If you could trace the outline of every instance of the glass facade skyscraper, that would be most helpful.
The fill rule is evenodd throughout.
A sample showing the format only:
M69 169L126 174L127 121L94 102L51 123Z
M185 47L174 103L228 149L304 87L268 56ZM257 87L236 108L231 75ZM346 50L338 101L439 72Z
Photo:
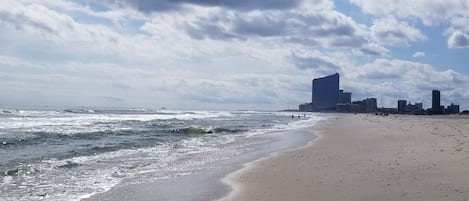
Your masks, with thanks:
M405 100L398 100L398 108L397 106L398 113L405 114L403 113L407 113L406 112L407 101Z
M337 72L336 74L330 75L325 77L319 78L313 80L312 98L313 108L315 111L334 110L336 109L336 105L339 99L339 75Z
M438 90L433 90L432 93L432 111L434 114L438 114L442 113L440 99L440 91Z

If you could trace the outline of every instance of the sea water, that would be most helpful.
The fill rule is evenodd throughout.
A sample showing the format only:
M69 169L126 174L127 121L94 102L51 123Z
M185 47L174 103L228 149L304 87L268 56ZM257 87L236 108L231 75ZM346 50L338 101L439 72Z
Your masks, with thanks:
M295 114L294 119L291 112L242 111L182 111L137 109L127 110L80 110L46 111L0 110L0 200L79 200L108 190L125 180L143 182L150 182L160 179L169 179L192 174L208 164L231 159L250 152L257 144L268 143L272 137L284 131L310 126L328 117L317 114ZM140 175L152 175L144 177Z

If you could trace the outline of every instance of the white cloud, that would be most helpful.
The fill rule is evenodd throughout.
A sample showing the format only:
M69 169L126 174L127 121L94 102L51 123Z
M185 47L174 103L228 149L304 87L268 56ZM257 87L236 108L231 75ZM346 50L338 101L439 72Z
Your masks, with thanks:
M469 32L469 23L467 23L469 16L469 0L448 0L444 1L438 0L425 0L413 1L411 2L402 0L396 1L376 0L372 1L366 0L352 0L350 1L358 6L366 13L368 13L376 17L384 17L393 16L399 19L412 21L416 19L420 20L423 24L428 26L437 25L441 25L448 26L445 34L448 38L448 48L461 47L460 45L454 44L454 40L449 37L453 37L455 32L461 32L467 36ZM458 33L456 39L462 39L465 37Z
M35 64L29 64L20 58L2 57L15 62L2 62L3 66L0 70L0 85L3 89L0 93L4 98L2 104L16 104L25 102L25 97L37 96L33 99L35 105L57 104L61 106L78 106L82 105L111 106L158 107L165 106L175 108L207 108L212 109L223 108L272 109L270 108L288 107L289 103L296 101L300 97L308 97L309 75L285 75L278 73L264 71L260 73L246 72L239 73L213 72L201 72L199 68L184 71L157 69L140 69L124 65L112 63L83 63L69 62L52 65L48 65L46 71L35 71Z
M17 2L12 5L4 7L0 7L0 24L4 29L23 32L38 37L36 40L43 40L61 44L69 45L74 44L74 46L82 44L86 45L101 52L104 51L110 53L116 50L116 44L120 43L124 43L127 41L121 39L124 37L110 28L102 25L90 24L82 24L77 22L67 14L61 13L38 4L30 4L19 2Z
M392 2L385 0L352 0L350 1L358 6L366 13L381 17L391 15L400 18L418 18L428 25L445 22L450 19L460 16L468 16L467 10L469 5L469 0L447 0L443 1L439 0L419 0L410 2L403 0L392 1Z
M363 55L369 55L380 56L384 57L388 56L389 50L382 46L376 43L370 43L364 45L360 48L358 50L354 50L354 52L358 52L358 54Z
M371 28L373 35L377 40L380 44L396 46L403 45L408 46L410 43L425 40L427 37L423 34L416 28L410 25L404 21L399 21L392 17L383 18L375 19Z
M192 108L211 107L230 108L272 109L284 108L310 99L311 78L338 71L343 77L343 85L350 88L359 95L372 95L382 93L387 102L397 95L408 97L421 96L417 89L427 86L444 88L467 86L467 78L452 70L438 71L428 65L390 59L375 59L393 55L384 45L410 45L414 42L424 40L425 36L409 23L399 18L378 18L373 27L369 27L334 9L333 2L328 0L300 1L301 6L284 8L248 9L258 5L236 5L198 4L196 0L180 4L180 12L141 12L137 9L100 1L107 8L98 11L79 1L53 0L9 0L0 2L0 25L1 33L0 62L0 96L8 98L9 103L31 100L36 96L41 104L51 102L55 104L137 106L162 106ZM454 45L465 31L463 22L453 22L455 30L448 31L448 35L461 31L459 35L454 36ZM460 100L469 99L466 91L451 90ZM417 82L412 78L426 80ZM421 78L429 75L431 79Z
M237 12L221 10L211 10L204 16L193 16L189 18L183 18L178 24L186 24L184 29L189 35L195 39L202 39L227 40L231 39L250 40L266 40L279 39L285 42L295 42L301 44L313 44L324 47L351 47L356 48L368 43L368 31L366 27L357 23L349 17L333 10L318 10L318 8L312 8L311 10L305 11L300 9L296 10L278 11L267 11Z
M423 101L426 105L430 105L432 89L440 89L443 94L453 94L450 96L444 96L445 104L452 102L461 104L465 107L468 107L465 100L469 98L469 94L465 87L469 85L469 77L450 69L442 71L438 71L432 66L428 64L392 59L377 59L373 61L355 68L348 68L346 72L346 81L352 84L345 86L352 88L352 91L356 91L358 95L363 97L370 96L374 96L387 103L393 103L399 99L406 99L415 102ZM392 86L385 83L392 83ZM393 104L386 106L395 106Z
M18 66L31 65L30 62L22 60L18 58L10 56L2 55L0 55L0 65L11 66L17 67Z
M418 51L416 52L411 56L415 58L421 57L425 57L426 56L425 52Z
M463 33L459 31L456 31L452 33L448 39L448 47L453 48L458 48L469 47L469 35Z

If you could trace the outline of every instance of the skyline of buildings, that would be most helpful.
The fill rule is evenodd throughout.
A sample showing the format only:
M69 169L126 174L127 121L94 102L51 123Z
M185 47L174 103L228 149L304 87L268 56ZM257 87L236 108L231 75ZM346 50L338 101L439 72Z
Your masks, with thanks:
M312 102L299 105L299 111L328 112L346 112L373 113L377 112L407 114L454 114L459 113L459 105L452 104L446 107L441 105L441 92L438 90L432 90L432 107L425 110L422 102L413 104L402 99L397 101L397 108L377 108L377 98L371 97L362 100L352 101L352 92L346 92L342 89L339 89L340 75L337 73L323 77L312 79L312 96L311 98Z

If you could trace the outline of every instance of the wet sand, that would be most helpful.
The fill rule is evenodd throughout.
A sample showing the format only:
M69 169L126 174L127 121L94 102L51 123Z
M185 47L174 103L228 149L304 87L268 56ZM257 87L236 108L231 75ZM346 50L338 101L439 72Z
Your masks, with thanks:
M234 157L223 160L215 161L199 167L195 170L184 175L162 179L148 180L142 178L149 178L153 177L152 173L138 175L134 178L127 179L118 185L105 192L97 194L82 200L87 201L190 201L200 201L217 200L231 191L230 187L222 183L221 179L231 172L241 168L244 163L258 159L271 153L290 149L296 147L303 146L316 137L311 132L317 127L312 125L308 127L275 132L269 135L250 138L245 139L251 142L256 142L249 146L249 150L240 155L235 155Z
M244 168L231 174L223 180L232 187L233 191L229 195L221 200L250 201L258 200L263 201L285 200L300 201L340 201L419 200L426 201L469 200L469 118L460 116L416 116L392 115L387 117L364 114L360 115L346 114L321 127L320 132L321 137L304 147L276 154L270 157L251 162Z

